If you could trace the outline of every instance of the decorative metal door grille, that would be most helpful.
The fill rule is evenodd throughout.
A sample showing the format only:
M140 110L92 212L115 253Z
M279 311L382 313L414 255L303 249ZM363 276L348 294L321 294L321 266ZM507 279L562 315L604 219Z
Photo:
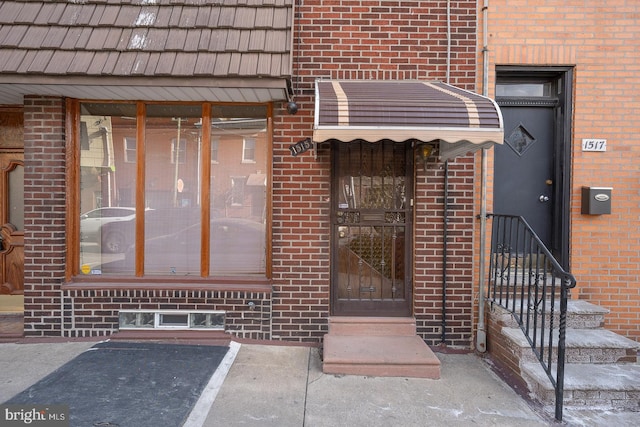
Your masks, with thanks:
M333 257L333 300L348 311L358 311L358 302L379 302L373 305L367 304L368 309L386 310L410 299L410 273L407 267L408 236L411 231L411 183L407 176L406 145L388 141L374 144L363 142L337 143L334 167ZM391 302L387 307L382 303Z

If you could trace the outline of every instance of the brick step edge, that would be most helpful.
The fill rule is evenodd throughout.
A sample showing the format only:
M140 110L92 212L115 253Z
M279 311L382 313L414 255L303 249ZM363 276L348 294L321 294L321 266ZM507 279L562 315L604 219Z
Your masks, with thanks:
M636 363L640 344L636 342L606 329L567 329L566 348L566 363ZM513 352L519 352L519 357L524 361L532 361L536 359L524 334L520 328L503 328L502 333L507 340L514 344ZM557 357L557 330L555 333L553 357ZM544 340L545 348L548 344L548 333Z
M583 300L568 300L566 325L568 328L583 329L597 329L603 327L605 316L611 311ZM497 303L491 304L491 301L487 301L488 306L495 311L494 316L500 315L500 324L505 327L518 327L517 323L512 314L506 309L502 307ZM559 325L559 316L560 304L557 300L554 305L554 325ZM516 299L515 304L516 311L518 311L520 306L520 301ZM545 324L549 325L549 313L547 313Z
M356 336L334 335L325 335L323 353L323 372L329 374L339 374L377 376L412 377L440 379L440 361L437 357L421 338L415 335L411 337L402 336L398 337L388 336Z
M604 364L600 365L574 364L565 364L564 394L563 399L565 407L634 411L640 411L640 364ZM555 393L549 379L539 363L527 363L522 366L522 376L527 382L533 397L545 406L553 405L555 401Z
M328 321L329 335L368 336L412 336L416 335L416 323L414 318L410 317L364 317L342 316L331 316Z
M231 336L223 331L208 331L186 330L141 330L123 330L110 335L109 339L116 341L152 341L165 342L202 344L228 346L232 340Z

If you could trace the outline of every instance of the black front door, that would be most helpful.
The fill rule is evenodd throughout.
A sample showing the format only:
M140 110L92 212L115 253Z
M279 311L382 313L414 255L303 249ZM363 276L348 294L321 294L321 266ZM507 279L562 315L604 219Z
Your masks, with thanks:
M505 140L502 146L497 145L495 149L495 198L494 207L496 213L513 214L523 216L546 245L550 248L553 223L554 185L555 181L553 164L554 152L554 104L530 105L524 103L520 105L501 105L505 127Z
M523 217L563 266L568 267L569 240L568 236L570 165L570 83L571 70L535 72L511 70L498 75L496 89L496 99L502 111L504 123L504 144L495 146L494 179L494 213L518 215Z
M410 145L402 143L385 142L371 143L362 141L346 143L335 142L332 147L332 230L331 287L332 315L379 316L411 316L412 296L412 253L411 249L412 217L413 166Z

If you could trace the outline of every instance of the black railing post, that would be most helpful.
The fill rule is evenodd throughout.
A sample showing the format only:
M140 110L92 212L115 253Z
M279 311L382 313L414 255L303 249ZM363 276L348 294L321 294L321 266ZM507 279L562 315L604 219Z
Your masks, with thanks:
M565 286L566 278L562 276L561 285L560 312L559 315L559 329L558 348L557 375L555 394L555 417L558 421L562 421L563 407L564 377L566 342L566 316L568 301L568 294L569 286ZM575 279L570 278L568 283L571 283L571 279L573 279L573 286L575 286Z
M575 278L563 269L523 217L508 215L488 214L487 218L492 218L491 252L488 284L487 289L487 300L492 304L496 304L510 312L519 325L554 388L555 394L555 419L562 421L566 340L566 321L569 291L576 283ZM554 323L557 286L560 281L560 304L557 343L556 369L553 373ZM521 300L519 305L515 299L519 296ZM521 285L520 293L516 288ZM544 335L548 336L546 344Z

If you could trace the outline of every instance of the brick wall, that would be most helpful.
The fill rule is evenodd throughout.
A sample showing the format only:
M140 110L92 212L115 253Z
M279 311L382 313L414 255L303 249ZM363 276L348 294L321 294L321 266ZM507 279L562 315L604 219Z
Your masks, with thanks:
M329 308L329 203L330 187L328 150L323 146L318 149L316 160L312 151L293 157L288 148L291 144L312 136L313 104L309 96L296 98L301 110L293 117L279 110L275 125L273 165L273 228L272 232L273 258L273 338L289 340L318 342L326 330L326 318Z
M65 104L63 98L25 97L24 108L25 173L24 182L25 222L25 264L24 327L26 336L58 336L75 337L106 336L116 331L118 324L118 313L119 309L206 310L226 310L226 330L241 338L270 339L271 303L271 294L259 292L228 292L173 290L129 290L115 289L77 290L61 289L65 278L66 256L66 196L68 189L66 182ZM250 309L249 302L254 302L254 309Z
M447 80L447 48L446 1L350 1L298 0L294 28L293 89L300 111L293 117L280 109L274 124L273 201L274 249L273 337L289 340L317 341L326 333L330 286L329 222L330 172L330 154L328 146L320 145L316 160L311 152L293 158L287 146L312 135L314 103L314 80L319 79L398 79ZM432 161L425 172L419 164L416 178L415 311L419 333L431 344L440 344L442 319L444 173L441 165ZM450 225L447 300L447 340L449 345L468 347L471 339L472 281L473 175L473 157L451 161L449 173ZM476 18L474 1L451 1L451 47L449 73L451 84L470 90L475 89Z
M118 310L143 308L210 309L227 309L231 328L237 336L318 342L326 331L330 290L330 204L330 151L326 145L296 157L291 156L288 146L312 135L314 103L313 84L316 78L349 79L447 80L454 85L471 90L475 89L476 33L475 1L350 1L298 0L294 30L293 90L300 109L297 115L288 115L281 104L276 106L274 124L272 222L273 293L269 296L259 295L260 311L247 312L247 303L254 295L208 293L204 296L188 291L65 290L63 295L59 287L64 277L65 196L64 177L65 148L64 139L64 105L61 100L27 98L25 105L26 151L25 201L26 217L26 287L25 318L28 335L101 336L115 329ZM443 319L444 166L432 160L425 171L419 164L416 173L415 238L415 310L419 333L431 344L440 344ZM468 347L471 341L473 265L472 247L474 176L473 156L450 162L448 176L449 205L446 325L447 345ZM447 3L451 5L451 50L447 53Z
M511 340L507 339L502 330L505 327L513 327L514 320L510 313L496 305L492 307L490 303L487 303L484 308L485 316L488 325L487 336L487 344L488 356L493 364L498 368L494 371L506 380L510 386L523 395L529 394L529 388L522 376L522 372L520 367L521 349Z
M640 3L622 0L569 2L562 0L539 0L523 1L491 0L489 12L490 83L495 81L494 65L575 65L572 166L571 219L571 270L577 280L577 287L571 297L586 299L612 311L606 318L606 328L640 341L640 286L638 282L640 267L640 230L638 223L640 204L638 165L640 161L640 148L638 144L640 101L637 96L640 74ZM580 215L581 186L598 186L613 187L612 214L600 216ZM581 152L582 138L607 138L607 152Z
M467 158L448 163L446 175L444 165L436 162L434 158L428 163L426 171L418 161L417 165L415 219L415 314L418 331L429 344L434 345L442 343L452 346L467 348L471 346L473 306L473 261L474 199L474 167L473 158ZM446 272L444 268L445 238L446 240ZM445 207L445 185L447 189L447 206ZM446 308L443 314L443 303Z
M225 330L239 338L264 340L270 338L271 302L269 293L259 292L180 290L107 289L81 290L68 289L64 291L64 321L62 325L62 337L84 337L107 336L118 331L118 318L120 310L221 310L226 312L225 321Z
M65 265L65 217L66 213L65 158L65 104L63 99L27 96L24 101L24 124L25 166L24 187L25 255L24 312L25 336L59 336L61 321L61 302L60 285L64 279Z

